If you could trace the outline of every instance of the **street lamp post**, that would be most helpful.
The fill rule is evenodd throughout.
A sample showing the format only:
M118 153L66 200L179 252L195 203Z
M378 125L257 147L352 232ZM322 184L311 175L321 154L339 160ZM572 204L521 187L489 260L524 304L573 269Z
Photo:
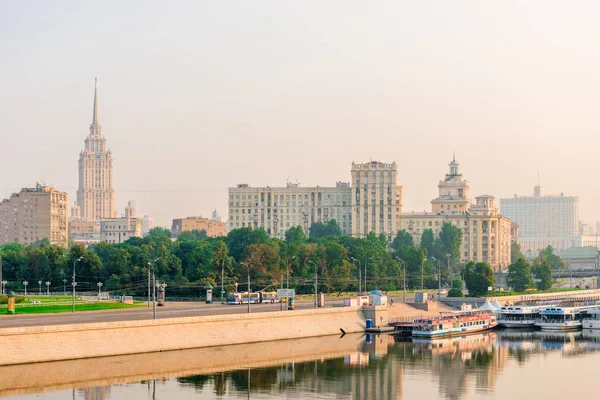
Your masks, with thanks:
M313 265L315 268L315 289L314 304L314 308L317 308L317 303L318 305L317 299L317 295L318 279L318 275L317 266L313 261L309 260L308 263Z
M406 303L406 262L403 260L397 257L396 258L400 263L403 267L403 302Z
M26 297L27 295L27 286L29 282L27 281L23 281L24 289L24 293Z
M49 288L51 284L51 282L50 281L46 281L45 283L47 287L47 296L49 296Z
M40 280L38 281L39 289L39 295L40 295L42 294L41 289L42 281Z
M421 264L421 291L423 290L424 286L424 264L427 260L427 257L424 257Z
M78 257L74 262L73 266L72 285L72 313L76 312L75 311L75 301L76 281L76 263L82 260L83 257Z
M65 279L63 279L63 292L65 296L66 294L66 284L67 280Z
M247 268L247 282L248 286L247 301L248 305L247 312L250 313L250 274L249 265L243 262L239 264L246 266Z
M8 281L4 280L1 281L2 285L2 294L4 294L4 292L8 283Z
M362 292L362 285L361 268L361 264L360 260L356 259L357 258L352 257L352 260L358 263L359 265L358 271L359 275L359 286L358 291L359 293Z
M290 260L288 257L287 272L287 288L289 292L289 273L290 265L290 261L288 260ZM291 259L292 260L296 257L294 256L292 256Z
M149 261L148 264L149 268L148 269L148 309L150 305L150 292L152 286L152 292L153 314L153 319L156 319L156 297L155 276L154 263L158 261L160 259L158 258L157 258L152 261ZM151 287L150 283L150 269L152 269L152 276L153 282Z
M453 274L450 273L450 262L451 254L449 253L446 254L447 260L447 265L451 286L450 284L450 289L454 288L453 287Z
M222 263L221 280L221 303L224 304L224 265L226 260L229 259L233 260L233 257L226 257L228 258L224 258Z
M98 297L99 301L101 297L101 288L103 285L102 281L97 283L98 289Z

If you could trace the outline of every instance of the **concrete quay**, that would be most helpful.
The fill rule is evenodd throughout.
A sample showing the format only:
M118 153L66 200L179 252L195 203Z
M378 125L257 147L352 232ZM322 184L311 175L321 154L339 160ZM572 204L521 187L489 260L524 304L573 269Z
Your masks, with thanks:
M386 325L388 321L387 306L370 306L366 307L342 307L247 314L219 315L149 320L116 321L93 323L14 327L0 329L0 340L4 349L0 354L0 366L66 360L168 351L304 338L341 334L341 330L347 333L364 332L366 319L372 319L375 325Z
M362 334L350 334L343 337L333 335L309 338L258 343L141 354L29 364L12 365L0 367L0 397L21 395L98 386L105 386L194 375L201 375L246 368L259 368L280 365L289 362L299 363L324 358L329 359L372 350L366 343Z

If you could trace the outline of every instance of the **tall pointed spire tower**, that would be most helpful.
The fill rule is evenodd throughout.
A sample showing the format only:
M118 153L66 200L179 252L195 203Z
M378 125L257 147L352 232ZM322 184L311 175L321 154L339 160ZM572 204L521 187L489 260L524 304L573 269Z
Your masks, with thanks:
M106 139L102 134L98 110L98 89L96 78L95 83L93 116L89 134L85 141L85 149L79 153L79 187L77 193L77 204L80 208L81 218L90 221L98 221L103 218L112 218L115 214L113 179L112 153L106 146Z

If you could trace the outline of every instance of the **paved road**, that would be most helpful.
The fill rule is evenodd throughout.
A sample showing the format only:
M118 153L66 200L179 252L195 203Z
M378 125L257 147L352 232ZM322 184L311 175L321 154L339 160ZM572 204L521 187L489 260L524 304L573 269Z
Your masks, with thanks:
M0 328L34 326L101 322L135 320L145 320L153 318L152 308L131 308L119 310L91 311L84 312L30 315L0 315ZM182 302L180 303L169 303L164 307L157 307L157 319L198 316L228 314L247 313L247 305L210 304L190 302ZM263 304L251 305L251 312L280 312L280 303L274 304ZM298 301L294 304L296 309L313 309L314 301ZM327 300L327 306L342 305L344 300Z

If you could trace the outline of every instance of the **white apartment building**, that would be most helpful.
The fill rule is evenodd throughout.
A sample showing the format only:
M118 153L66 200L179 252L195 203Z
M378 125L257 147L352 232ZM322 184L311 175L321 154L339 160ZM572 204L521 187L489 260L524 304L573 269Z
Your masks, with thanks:
M542 195L542 186L538 185L534 187L534 196L516 196L500 200L500 213L519 224L519 240L524 254L534 256L549 245L558 250L581 246L588 241L584 235L580 235L578 197L574 196L556 195Z
M397 167L395 162L390 164L373 161L367 163L352 163L351 175L353 182L337 182L335 187L302 187L296 183L289 183L284 187L265 187L253 188L246 184L241 184L229 189L229 205L228 226L229 230L243 227L262 228L272 237L284 238L285 231L294 226L301 226L307 234L311 224L317 222L325 223L335 218L345 236L364 237L370 232L385 234L389 241L393 240L399 227L402 208L402 187L397 184Z
M132 237L143 237L142 222L141 218L131 217L119 217L117 218L102 219L100 223L100 241L113 244L123 243Z
M233 188L229 188L229 215L228 222L229 230L239 228L250 227L255 229L262 228L272 237L284 238L285 231L294 226L301 226L307 234L312 222L326 222L333 218L337 221L344 235L352 235L351 200L352 195L349 183L338 182L335 187L302 187L297 183L289 183L284 187L263 187L253 188L246 184L240 184Z

